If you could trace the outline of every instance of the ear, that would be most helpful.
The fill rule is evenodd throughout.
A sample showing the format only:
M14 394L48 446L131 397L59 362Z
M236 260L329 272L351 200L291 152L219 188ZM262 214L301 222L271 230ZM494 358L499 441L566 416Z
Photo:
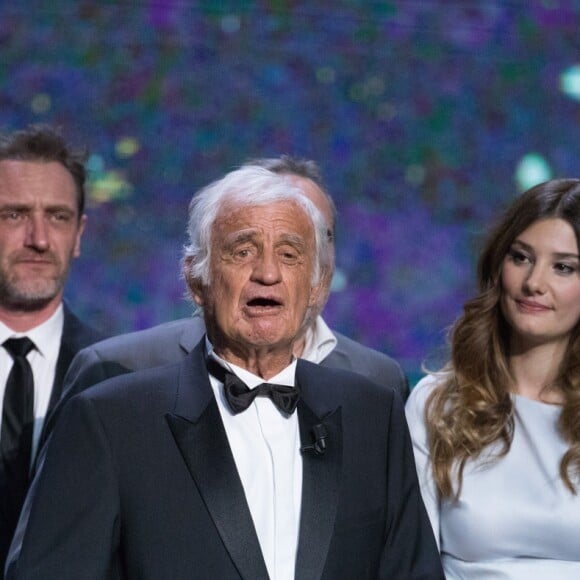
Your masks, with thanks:
M326 277L323 275L317 285L311 287L309 299L308 306L311 307L318 304L323 294L323 290L325 289L326 285Z
M198 306L203 307L203 285L200 279L192 277L191 268L195 260L193 256L189 256L184 259L183 266L183 274L187 284L188 288L193 299Z
M318 284L311 288L311 300L308 304L311 306L316 303L319 312L321 312L324 308L330 292L330 288L334 271L334 268L323 268L320 275L320 279Z
M81 238L85 230L86 225L87 221L87 217L84 213L80 218L77 231L76 236L75 242L73 250L73 257L79 257L81 253Z
M189 288L193 299L199 307L203 307L204 303L203 297L203 293L202 291L203 287L199 279L195 279L188 283Z

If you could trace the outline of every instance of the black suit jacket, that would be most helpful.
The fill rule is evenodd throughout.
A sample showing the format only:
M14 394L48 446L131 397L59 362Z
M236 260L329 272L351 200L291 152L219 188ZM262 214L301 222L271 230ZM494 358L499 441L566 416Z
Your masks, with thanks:
M8 580L152 580L229 579L267 580L267 573L245 496L208 378L201 344L179 363L115 377L75 397L66 405L49 443L43 465L27 501L28 522L21 520L8 567ZM443 579L435 540L420 496L412 451L401 402L392 389L380 387L360 376L298 361L297 380L304 394L297 410L302 444L311 444L313 426L322 422L328 430L328 447L324 456L304 452L302 506L296 573L297 580Z
M54 381L47 414L52 411L61 395L64 377L72 360L78 351L92 343L102 339L103 335L81 322L70 310L65 303L64 308L64 320L61 344L57 361ZM17 489L17 495L10 494L6 488L6 483L4 474L0 463L0 578L3 578L2 572L12 537L16 526L27 488ZM41 438L41 442L44 437L45 424Z
M112 337L83 349L74 359L66 376L61 406L71 397L109 378L137 370L159 366L177 361L190 353L205 333L205 324L200 316L168 322L148 329ZM409 392L409 385L401 368L395 360L388 356L354 341L339 333L334 331L337 342L336 347L320 364L325 367L349 370L360 374L379 384L390 386L397 391L405 402ZM58 409L49 416L42 445L52 429L57 419L60 409Z

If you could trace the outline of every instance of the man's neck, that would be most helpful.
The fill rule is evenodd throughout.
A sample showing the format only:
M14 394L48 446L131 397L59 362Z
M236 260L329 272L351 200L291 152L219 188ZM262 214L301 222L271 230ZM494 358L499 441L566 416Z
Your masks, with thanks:
M251 373L262 378L266 381L279 373L289 365L290 365L293 359L291 348L286 349L283 351L278 350L273 351L268 347L251 349L247 349L242 352L236 351L229 349L222 349L214 345L214 349L217 355L226 361L244 369Z
M307 336L303 335L294 342L293 347L293 353L296 358L300 358L302 355L304 351L306 343L306 337Z
M63 298L59 297L41 308L33 310L10 308L0 304L0 321L16 332L26 332L41 325L53 315L60 305Z

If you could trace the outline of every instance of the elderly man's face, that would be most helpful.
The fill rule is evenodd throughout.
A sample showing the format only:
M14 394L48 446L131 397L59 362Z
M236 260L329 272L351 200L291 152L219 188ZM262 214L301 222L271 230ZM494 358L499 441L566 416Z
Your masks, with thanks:
M212 240L212 258L210 266L210 286L192 290L195 299L204 309L210 335L221 354L266 346L290 348L304 321L307 309L315 303L318 289L311 287L315 256L315 239L313 227L303 209L291 202L278 202L269 205L237 208L225 204L214 225Z

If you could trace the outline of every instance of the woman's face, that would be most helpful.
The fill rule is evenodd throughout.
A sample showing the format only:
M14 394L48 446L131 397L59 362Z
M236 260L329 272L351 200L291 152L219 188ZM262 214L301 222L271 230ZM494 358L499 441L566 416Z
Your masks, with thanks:
M580 278L579 249L574 230L567 221L557 218L549 218L534 222L515 239L502 263L501 278L502 292L500 304L504 316L512 330L512 341L524 348L549 343L565 345L572 331L580 319Z

